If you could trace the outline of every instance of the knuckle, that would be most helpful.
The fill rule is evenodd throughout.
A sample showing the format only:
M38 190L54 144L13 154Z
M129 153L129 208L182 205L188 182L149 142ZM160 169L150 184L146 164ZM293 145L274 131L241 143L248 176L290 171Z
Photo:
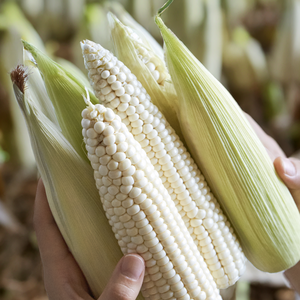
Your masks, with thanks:
M135 294L135 290L130 287L122 283L118 283L116 284L115 284L113 289L112 290L112 299L121 300L132 300Z

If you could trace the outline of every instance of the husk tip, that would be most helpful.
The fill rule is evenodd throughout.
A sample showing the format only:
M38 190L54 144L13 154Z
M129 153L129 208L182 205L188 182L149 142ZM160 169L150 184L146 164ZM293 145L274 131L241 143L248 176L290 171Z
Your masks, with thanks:
M37 48L33 46L33 45L26 41L22 39L21 40L21 41L25 50L29 51L33 56L37 56L36 55Z
M157 15L158 16L160 16L167 8L168 10L168 7L172 4L174 0L169 0L158 10Z
M107 18L110 28L113 29L117 27L122 27L122 28L126 27L124 25L114 13L110 12L107 13Z

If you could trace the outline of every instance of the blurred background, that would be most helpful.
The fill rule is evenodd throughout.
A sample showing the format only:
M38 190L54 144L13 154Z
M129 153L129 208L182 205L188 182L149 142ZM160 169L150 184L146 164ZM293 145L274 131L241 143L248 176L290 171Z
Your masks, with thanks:
M42 268L32 222L34 199L38 176L24 121L14 98L9 73L16 65L22 62L22 51L21 38L31 42L61 64L73 68L79 68L85 73L79 42L83 39L90 39L113 51L106 16L108 9L122 15L122 6L162 44L162 40L153 18L157 10L164 4L165 0L131 0L109 1L67 0L26 0L10 1L0 0L0 300L46 300L42 277ZM176 0L162 16L166 23L194 54L228 89L245 112L251 115L265 131L275 139L287 155L300 158L300 0ZM286 287L282 274L269 274L260 272L250 265L245 274L236 287L224 292L226 299L250 300L293 300L298 299L294 292Z

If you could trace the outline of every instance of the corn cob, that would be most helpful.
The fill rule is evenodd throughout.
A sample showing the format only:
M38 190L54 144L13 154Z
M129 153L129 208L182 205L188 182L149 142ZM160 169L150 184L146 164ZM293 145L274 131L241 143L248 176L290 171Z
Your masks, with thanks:
M224 288L235 283L243 271L245 259L238 242L229 223L225 217L194 162L174 131L167 122L163 115L158 111L157 107L150 102L150 98L146 91L127 67L110 53L99 45L89 41L83 41L82 48L86 66L89 71L89 76L96 95L105 106L112 109L120 118L139 143L157 172L175 205L180 215L200 252L206 260L209 269L219 288ZM90 150L89 145L86 150Z
M145 298L153 300L166 299L221 299L215 283L207 267L196 246L161 179L147 155L119 117L110 108L106 108L102 105L92 105L87 98L88 107L82 112L83 136L89 152L88 156L93 166L96 183L106 215L113 230L123 253L139 253L146 261L146 278L142 291Z

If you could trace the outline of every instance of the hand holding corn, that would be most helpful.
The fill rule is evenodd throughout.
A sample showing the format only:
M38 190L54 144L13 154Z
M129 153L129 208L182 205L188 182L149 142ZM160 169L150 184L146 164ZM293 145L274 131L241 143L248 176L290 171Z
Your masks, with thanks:
M49 300L68 300L79 299L90 300L94 299L90 294L88 285L84 276L81 270L67 246L56 224L52 215L48 204L44 187L41 179L38 185L35 203L34 221L44 272L44 283ZM98 300L135 300L138 294L142 284L144 276L144 261L140 256L133 254L129 254L121 259L112 275L108 284L101 295ZM93 259L97 260L97 256Z
M221 300L220 290L234 284L244 272L245 255L255 266L264 271L275 272L290 268L299 261L300 218L291 194L280 179L268 154L239 107L228 92L203 66L163 23L158 15L156 21L164 38L166 65L137 35L110 15L113 37L118 58L100 45L87 40L82 41L81 46L93 93L85 89L80 81L33 46L23 41L25 53L30 52L30 62L37 66L43 77L41 86L48 90L42 94L51 98L50 110L45 108L45 103L38 93L26 92L22 68L12 76L15 93L28 124L37 161L45 186L50 207L62 235L84 275L94 296L98 298L108 284L108 277L122 254L140 254L144 260L146 269L141 291L145 300ZM100 250L102 256L95 260Z
M261 129L253 119L248 115L247 118L265 147L273 162L276 170L278 174L283 181L289 189L300 212L300 160L293 158L287 158L276 142ZM300 261L296 265L284 272L284 274L293 289L300 293Z
M75 295L87 300L93 299L89 294L89 289L84 276L65 243L53 218L47 202L45 191L41 180L38 186L35 204L34 220L40 252L44 269L44 280L49 300L58 300L62 299L67 300L76 298ZM126 258L129 265L125 269L125 275L123 274L124 270L120 265L123 266L124 257L117 266L107 287L104 291L99 300L135 300L141 286L144 273L144 262L135 255L129 254ZM283 152L273 139L267 135L255 122L250 116L246 116L266 148L270 156L274 162L275 167L279 175L292 193L295 201L299 208L300 198L300 161L295 159L290 160L286 158ZM286 272L286 276L296 291L300 292L300 268L299 263L297 265ZM294 169L290 167L290 162L294 167ZM138 279L130 279L132 276Z
M300 212L300 161L295 158L287 158L283 151L278 145L274 139L267 135L253 119L248 115L246 115L247 118L254 130L266 149L270 157L274 164L276 171L282 180L289 189L297 206Z

